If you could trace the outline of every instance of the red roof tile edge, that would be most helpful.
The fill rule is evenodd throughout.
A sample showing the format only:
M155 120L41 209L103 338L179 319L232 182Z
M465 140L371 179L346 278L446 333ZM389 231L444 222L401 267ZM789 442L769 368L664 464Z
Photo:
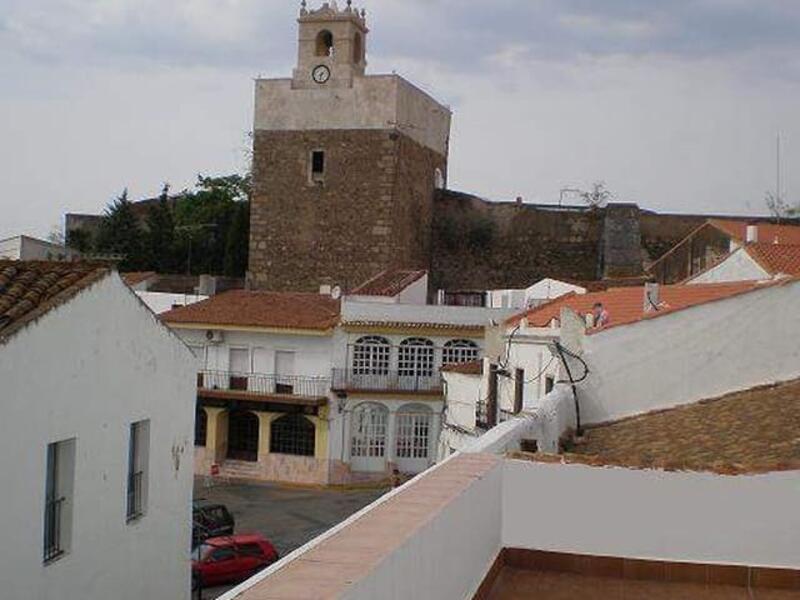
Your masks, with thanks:
M428 273L424 270L400 269L388 269L379 273L360 285L350 292L351 295L378 296L394 297ZM396 275L398 280L391 281L384 286L376 289L370 289L380 279L391 275Z
M66 288L62 290L16 320L6 328L0 330L0 345L4 345L22 330L34 323L54 309L68 302L90 288L95 284L115 272L112 268L105 264L71 263L63 263L68 264L82 265L91 268L85 275ZM40 262L21 263L28 267L43 263ZM14 262L12 261L0 261L1 262Z

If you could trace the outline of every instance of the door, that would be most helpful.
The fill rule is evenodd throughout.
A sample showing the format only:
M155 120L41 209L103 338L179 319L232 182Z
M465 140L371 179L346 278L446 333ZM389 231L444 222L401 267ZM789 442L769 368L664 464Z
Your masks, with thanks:
M274 393L274 380L271 376L273 363L271 352L264 348L253 348L252 355L252 370L253 372L250 376L248 389L253 392L264 394Z
M227 458L235 460L258 462L258 452L260 425L259 418L252 412L237 410L229 412L228 451Z
M281 394L294 394L295 372L295 353L292 351L276 351L275 356L276 388L276 393Z
M248 376L250 372L250 358L248 349L235 348L231 348L229 357L230 385L230 390L237 390L246 391L248 388Z
M429 407L421 405L412 405L401 408L396 417L396 461L398 469L403 473L414 474L421 472L428 468L431 464L430 453L432 442L432 432L433 412Z
M386 452L388 421L388 409L384 406L377 404L367 403L358 406L352 413L351 436L351 467L352 471L373 472L384 472L386 468Z
M232 581L235 581L240 574L240 568L235 550L230 547L221 547L211 551L203 563L202 574L203 582L204 586L213 586Z

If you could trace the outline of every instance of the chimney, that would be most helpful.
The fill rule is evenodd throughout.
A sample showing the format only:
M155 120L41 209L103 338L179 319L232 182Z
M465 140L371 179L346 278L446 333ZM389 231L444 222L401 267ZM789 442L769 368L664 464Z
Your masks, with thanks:
M319 288L319 294L322 295L330 296L332 291L332 286L329 284L322 284Z
M658 283L646 283L644 289L644 296L643 300L644 306L644 312L645 314L658 311L660 304L660 288Z
M199 276L198 286L197 291L198 295L207 296L212 296L216 294L216 277L206 274L204 274Z
M758 225L748 225L746 231L746 243L751 244L758 242Z

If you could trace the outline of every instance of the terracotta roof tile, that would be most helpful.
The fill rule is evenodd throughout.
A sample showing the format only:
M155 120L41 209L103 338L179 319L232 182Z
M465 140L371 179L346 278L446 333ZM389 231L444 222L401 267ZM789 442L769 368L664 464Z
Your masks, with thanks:
M751 257L772 275L781 274L796 276L800 275L800 245L775 244L767 243L757 243L747 245L745 249Z
M745 241L747 236L747 229L748 225L756 225L758 232L758 240L762 243L794 244L796 245L800 244L800 226L794 225L779 225L771 223L757 222L750 222L743 220L715 219L710 219L708 223L724 232L739 242Z
M373 296L381 296L392 297L397 295L427 274L427 271L419 270L390 269L379 274L356 288L350 292L352 295Z
M559 318L561 309L567 307L582 315L591 312L595 303L602 303L610 316L610 325L605 328L632 323L648 318L654 318L680 310L774 285L776 282L760 282L748 281L744 282L660 286L660 311L644 312L644 287L613 288L606 291L580 295L570 294L511 318L506 323L516 325L526 316L530 327L546 327L555 319Z
M107 266L95 263L73 262L21 262L0 260L0 343L3 343L15 333L54 308L67 301L95 282L111 273L111 269Z
M587 429L584 439L572 449L572 453L598 459L600 463L630 466L693 470L709 470L731 474L800 468L800 380L772 386L764 386L672 409L647 414Z
M234 290L215 296L204 301L169 311L160 317L163 322L170 324L195 324L231 326L318 330L327 330L338 324L340 312L340 302L326 295L307 293L288 293Z

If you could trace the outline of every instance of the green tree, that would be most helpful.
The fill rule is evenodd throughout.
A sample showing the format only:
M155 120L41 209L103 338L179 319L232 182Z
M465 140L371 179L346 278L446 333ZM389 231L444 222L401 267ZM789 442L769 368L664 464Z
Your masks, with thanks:
M249 202L238 202L235 212L227 233L223 270L225 275L235 277L244 277L247 271L249 248L249 225L250 207Z
M146 219L146 251L149 268L161 273L171 273L179 262L176 255L175 240L175 224L172 211L169 202L169 185L165 183L157 203L149 209Z
M132 204L128 199L128 192L126 188L122 194L108 205L99 229L97 239L97 250L101 253L121 256L119 267L121 271L133 271L146 268L148 262L144 252L143 233Z

